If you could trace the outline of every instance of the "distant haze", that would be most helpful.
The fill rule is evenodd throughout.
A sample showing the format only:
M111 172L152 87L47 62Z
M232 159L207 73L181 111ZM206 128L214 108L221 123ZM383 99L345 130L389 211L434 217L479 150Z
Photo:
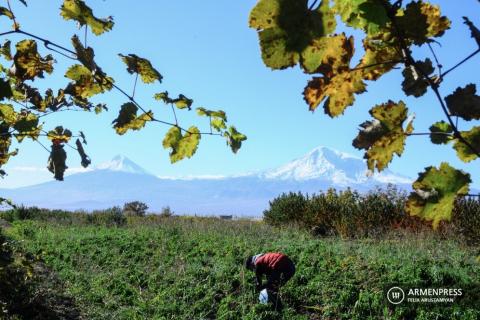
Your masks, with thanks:
M176 214L191 214L208 215L231 214L239 216L260 216L268 206L270 200L284 192L299 191L312 194L330 188L344 189L348 187L364 192L389 183L397 185L401 189L409 189L412 179L386 170L368 177L365 161L345 153L324 147L319 147L304 156L275 169L235 176L206 176L178 178L168 178L154 176L132 161L121 155L88 171L67 176L63 182L52 181L22 188L1 190L3 196L12 199L15 203L38 207L74 210L81 209L90 210L107 208L116 205L122 205L126 202L137 200L148 204L152 212L158 212L162 207L169 206Z

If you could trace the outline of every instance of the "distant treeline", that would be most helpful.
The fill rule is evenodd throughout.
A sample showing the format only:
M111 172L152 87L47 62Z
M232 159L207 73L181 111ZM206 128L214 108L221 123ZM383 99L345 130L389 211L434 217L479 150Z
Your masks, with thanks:
M264 211L264 220L271 225L282 226L294 224L307 229L316 235L323 236L336 235L347 238L375 237L384 235L392 230L405 229L415 232L432 232L431 224L416 217L406 214L404 210L407 194L397 189L392 185L385 189L378 189L365 194L349 189L342 191L337 191L333 189L313 195L305 195L300 192L296 193L285 193L270 201L270 208ZM480 244L480 198L460 198L456 200L452 221L442 223L435 232L448 237L454 237L472 244Z

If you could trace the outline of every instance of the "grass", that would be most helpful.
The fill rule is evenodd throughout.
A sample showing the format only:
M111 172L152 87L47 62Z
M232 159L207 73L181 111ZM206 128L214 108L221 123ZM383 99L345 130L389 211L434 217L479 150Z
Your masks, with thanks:
M392 307L385 303L382 290L386 284L401 283L431 286L440 285L467 285L480 282L480 264L474 259L478 254L478 248L463 246L452 240L441 240L431 235L397 234L385 240L344 240L337 238L316 239L304 232L293 228L275 229L260 222L248 221L225 221L203 218L180 218L150 219L146 217L130 220L126 227L113 227L78 225L66 225L27 220L14 222L8 233L22 249L43 260L65 284L67 294L75 299L77 306L87 319L363 319L480 319L480 307L473 305L411 307L407 305ZM266 306L258 304L253 282L254 274L242 268L246 256L267 251L283 251L296 262L297 272L280 293L286 307L281 314L272 311Z

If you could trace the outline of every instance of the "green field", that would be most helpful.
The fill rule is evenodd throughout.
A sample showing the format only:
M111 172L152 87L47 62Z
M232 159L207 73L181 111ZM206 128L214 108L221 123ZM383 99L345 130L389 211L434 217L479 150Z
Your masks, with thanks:
M5 233L15 240L15 246L31 253L55 273L64 285L63 290L71 297L85 318L92 319L413 319L480 319L480 307L473 304L467 306L414 308L410 306L390 307L385 303L382 291L385 285L391 283L406 283L424 285L472 284L480 282L480 264L476 259L478 248L463 246L451 240L443 240L431 235L415 235L398 233L382 240L344 240L337 238L315 238L294 228L279 230L256 221L225 221L209 218L184 218L176 217L151 219L147 217L132 220L124 227L61 224L28 220L15 222ZM245 270L242 265L246 256L267 251L283 251L297 263L297 273L280 292L285 306L281 314L271 311L268 306L258 304L254 286L254 274Z

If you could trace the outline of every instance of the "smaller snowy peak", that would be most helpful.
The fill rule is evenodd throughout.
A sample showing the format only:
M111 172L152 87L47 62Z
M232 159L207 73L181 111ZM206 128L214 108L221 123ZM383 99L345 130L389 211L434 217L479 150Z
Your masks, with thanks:
M134 162L126 157L122 155L117 155L110 161L100 164L95 168L98 170L106 170L119 172L123 172L137 174L150 174L150 173Z

